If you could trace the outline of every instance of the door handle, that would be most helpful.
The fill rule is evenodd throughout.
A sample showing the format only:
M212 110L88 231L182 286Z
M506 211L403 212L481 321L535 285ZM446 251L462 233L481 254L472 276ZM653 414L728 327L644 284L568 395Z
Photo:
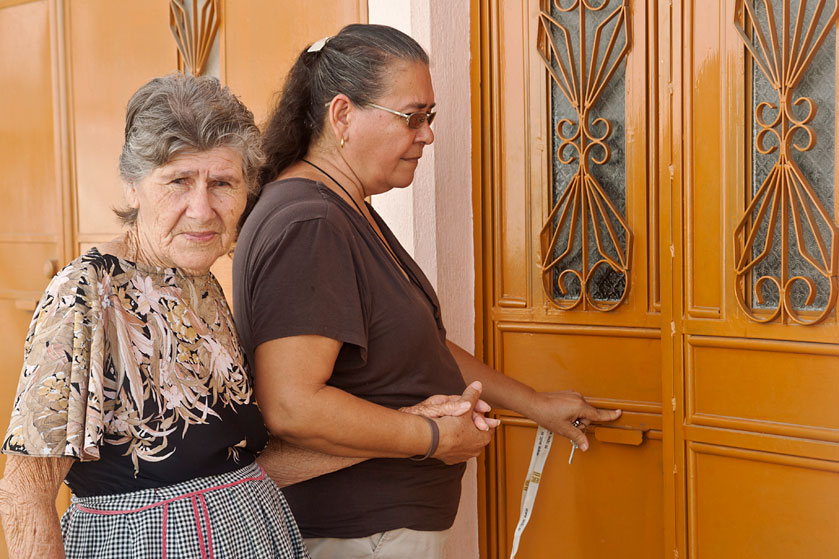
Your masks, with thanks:
M641 445L644 439L644 434L646 430L631 428L618 428L606 427L598 425L594 430L594 435L597 440L605 443L622 444L636 446Z

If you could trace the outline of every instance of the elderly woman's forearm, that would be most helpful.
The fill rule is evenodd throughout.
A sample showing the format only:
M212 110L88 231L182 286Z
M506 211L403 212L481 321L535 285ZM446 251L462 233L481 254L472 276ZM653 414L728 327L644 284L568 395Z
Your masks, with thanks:
M297 483L351 466L365 460L365 458L336 456L306 449L272 437L268 446L258 458L258 462L279 487L283 487Z
M65 557L58 516L55 509L55 499L60 485L72 463L71 458L39 458L9 455L7 459L3 478L0 481L0 513L7 547L12 558L22 558L52 559Z
M56 513L54 500L50 501L44 500L39 502L25 501L9 502L6 495L2 495L0 509L6 545L11 558L63 559L65 556L58 517Z

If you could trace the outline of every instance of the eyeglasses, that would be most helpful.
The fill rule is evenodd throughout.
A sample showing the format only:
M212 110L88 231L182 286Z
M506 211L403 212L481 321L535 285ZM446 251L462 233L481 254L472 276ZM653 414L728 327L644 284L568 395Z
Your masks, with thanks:
M426 121L430 126L436 116L436 112L424 112L404 113L388 108L372 103L367 103L368 106L382 110L404 118L409 128L414 129L419 129Z

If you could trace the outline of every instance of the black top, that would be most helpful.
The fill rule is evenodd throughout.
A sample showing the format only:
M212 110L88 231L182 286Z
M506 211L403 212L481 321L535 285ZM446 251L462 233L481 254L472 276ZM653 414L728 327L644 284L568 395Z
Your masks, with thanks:
M447 345L435 290L372 207L367 206L410 278L403 275L363 216L322 183L303 179L288 179L267 185L241 232L234 257L234 313L243 344L249 357L260 343L283 337L316 334L344 342L328 384L380 405L392 408L413 405L433 394L461 394L466 386ZM437 460L375 459L283 489L304 537L361 537L390 529L441 530L450 528L456 514L464 465L448 466Z

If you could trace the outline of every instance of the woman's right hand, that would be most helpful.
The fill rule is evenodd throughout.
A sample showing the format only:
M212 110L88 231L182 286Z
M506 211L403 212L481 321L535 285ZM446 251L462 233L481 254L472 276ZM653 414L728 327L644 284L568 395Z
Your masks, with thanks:
M461 396L461 400L470 404L469 408L472 412L457 416L452 415L441 417L435 420L439 428L440 433L439 444L437 450L432 457L442 461L447 464L454 464L466 461L470 458L478 456L484 447L488 444L497 425L497 420L486 418L477 410L482 388L481 383L476 381L469 385ZM475 414L480 415L486 424L486 429L479 428L474 418ZM490 426L489 421L495 424Z

